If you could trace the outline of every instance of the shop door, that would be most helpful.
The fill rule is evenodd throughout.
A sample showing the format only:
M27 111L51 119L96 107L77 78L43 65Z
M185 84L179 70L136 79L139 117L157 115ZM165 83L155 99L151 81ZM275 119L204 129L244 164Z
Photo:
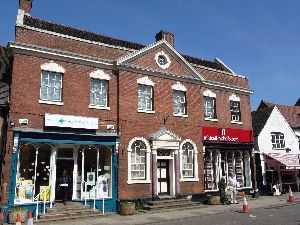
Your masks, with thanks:
M68 188L68 193L67 200L72 200L73 186L73 178L74 160L72 159L57 159L56 164L56 200L62 200L63 198L62 192L60 189L60 181L63 174L63 171L66 170L70 180L69 179Z
M168 191L170 190L169 185L170 181L169 172L169 161L167 160L158 160L157 163L157 174L158 180L157 184L158 192L159 195L169 195L170 192Z

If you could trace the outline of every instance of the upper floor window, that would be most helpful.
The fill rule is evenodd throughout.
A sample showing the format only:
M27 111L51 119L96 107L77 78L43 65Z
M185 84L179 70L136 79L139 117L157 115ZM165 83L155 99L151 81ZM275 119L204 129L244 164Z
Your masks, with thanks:
M153 91L152 86L144 85L139 84L138 87L138 110L152 111L153 109Z
M173 96L173 108L174 116L178 116L187 117L187 110L186 97L186 93L187 89L184 85L179 82L176 82L173 86L172 84Z
M280 132L272 132L271 134L272 148L275 149L284 149L285 147L284 134Z
M174 114L177 115L186 115L186 95L184 91L173 90L173 102Z
M205 118L211 119L215 119L217 118L216 115L216 103L215 98L211 97L205 96L204 103L204 114Z
M95 79L91 79L90 84L90 105L102 107L107 107L108 105L108 81L104 80Z
M203 92L204 100L204 116L206 120L213 120L217 121L216 106L216 94L210 90L206 90Z
M241 121L240 110L240 102L238 101L230 101L230 105L231 117L231 121L236 122L237 122Z
M148 76L140 78L137 80L138 86L138 111L147 112L153 113L153 88L154 84L152 80L150 80Z
M109 109L108 104L109 79L110 81L111 77L102 70L97 70L90 73L90 79L91 77L90 84L90 103L89 108L100 109Z
M47 101L61 102L62 98L62 74L54 72L46 71L42 71L42 78L40 92L40 100Z
M240 104L240 98L233 93L229 98L230 102L231 121L233 123L241 123L241 119Z
M39 103L54 104L59 105L63 105L62 98L62 84L63 74L65 73L65 69L61 66L51 61L48 63L43 64L42 63L41 68L42 71L41 76L40 98Z

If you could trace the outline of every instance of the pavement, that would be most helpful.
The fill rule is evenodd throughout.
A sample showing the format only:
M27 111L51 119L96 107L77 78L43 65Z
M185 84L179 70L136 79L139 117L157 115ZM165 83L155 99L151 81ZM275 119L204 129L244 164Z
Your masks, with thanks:
M105 216L98 217L86 219L70 220L58 222L58 221L46 223L39 223L42 225L68 225L104 225L131 224L129 225L138 224L152 224L161 223L165 221L176 220L182 220L183 218L187 218L198 217L217 214L223 214L236 212L237 213L241 213L243 206L243 200L239 204L225 205L203 205L199 208L183 210L175 210L167 212L143 213L138 213L134 215L129 216L125 216L117 214L108 214ZM294 203L287 202L288 194L286 194L279 196L261 196L257 199L249 199L247 200L250 211L251 214L251 209L268 208L286 206L293 204L300 204L300 193L293 193L295 199Z

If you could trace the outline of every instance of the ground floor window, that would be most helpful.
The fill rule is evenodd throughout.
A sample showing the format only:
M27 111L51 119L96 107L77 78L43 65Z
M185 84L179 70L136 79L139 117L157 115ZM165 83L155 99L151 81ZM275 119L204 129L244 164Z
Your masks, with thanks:
M28 203L40 200L56 200L61 198L59 188L62 175L65 169L70 178L68 193L68 200L76 199L81 200L85 198L103 198L112 197L112 150L110 146L94 145L78 145L30 143L24 143L20 148L18 156L18 160L16 180L15 199L15 203ZM40 194L40 198L36 196ZM44 192L45 188L48 191Z
M207 149L204 156L205 170L205 190L218 190L218 183L223 176L227 182L228 177L231 172L235 173L240 188L247 187L251 187L252 185L251 177L250 156L249 151L243 150L244 151L236 150L217 150L215 149L211 150Z

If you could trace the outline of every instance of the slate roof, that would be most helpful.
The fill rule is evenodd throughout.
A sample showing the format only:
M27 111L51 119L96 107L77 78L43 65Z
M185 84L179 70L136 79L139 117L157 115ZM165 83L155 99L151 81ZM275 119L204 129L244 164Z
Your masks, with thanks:
M255 111L254 110L251 114L252 116L252 120L253 132L254 136L258 136L264 127L268 119L272 112L274 107L270 107L262 109Z
M259 109L269 108L274 106L278 106L277 107L281 113L285 118L289 124L292 128L300 128L300 106L292 106L276 104L272 103L262 100L258 108Z
M123 40L87 31L55 23L48 21L43 20L33 17L24 14L24 25L35 28L45 30L52 32L58 33L91 41L103 43L105 44L123 47L135 50L139 50L147 46L137 43ZM188 62L213 69L231 73L225 66L216 61L211 61L198 58L186 55L182 55Z

